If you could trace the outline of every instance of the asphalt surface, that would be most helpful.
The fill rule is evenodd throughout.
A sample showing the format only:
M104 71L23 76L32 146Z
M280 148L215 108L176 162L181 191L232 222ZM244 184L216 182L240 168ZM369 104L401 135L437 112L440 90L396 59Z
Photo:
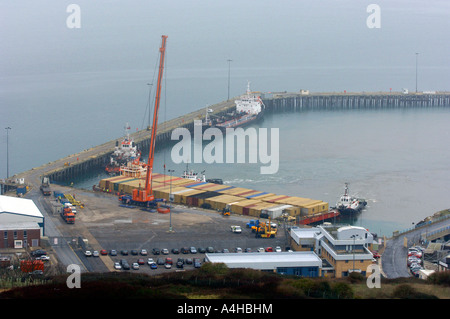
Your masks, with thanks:
M387 241L385 250L382 255L382 269L387 278L393 278L408 277L412 276L407 265L407 260L408 248L420 243L421 234L439 229L450 224L450 218L445 219L445 220L431 224L427 226L419 228L410 232L402 234ZM407 247L405 247L405 237L407 240Z
M77 208L76 224L66 224L60 216L52 214L50 202L55 200L54 196L46 197L42 196L39 190L30 192L27 197L33 199L45 217L45 235L49 238L49 242L60 263L65 266L76 264L80 266L82 271L97 272L116 271L113 267L114 263L126 258L130 266L140 258L152 258L156 261L158 257L170 257L176 262L178 258L199 258L202 262L205 254L173 254L157 256L152 255L153 248L166 248L170 251L174 248L191 247L200 248L213 247L215 251L222 251L226 249L234 253L236 246L243 249L250 248L255 251L259 248L273 247L280 246L283 250L287 241L282 227L275 238L257 238L246 225L250 218L238 215L223 216L218 212L180 206L173 206L170 214L144 211L138 208L129 208L121 207L117 197L110 194L98 193L66 187L52 185L52 189L75 195L76 199L84 203L85 209ZM157 270L150 269L149 265L145 264L140 267L139 272L156 273L180 270L174 267L169 271L160 265ZM96 257L85 257L85 250L95 251L99 252L103 249L107 250L109 255ZM145 249L149 252L147 256L132 255L131 251ZM231 232L231 225L240 225L243 232L239 234ZM114 249L118 252L118 256L110 256L109 252ZM123 250L128 250L128 256L123 256L119 253ZM193 269L194 265L186 265L184 269ZM80 246L80 238L84 240Z

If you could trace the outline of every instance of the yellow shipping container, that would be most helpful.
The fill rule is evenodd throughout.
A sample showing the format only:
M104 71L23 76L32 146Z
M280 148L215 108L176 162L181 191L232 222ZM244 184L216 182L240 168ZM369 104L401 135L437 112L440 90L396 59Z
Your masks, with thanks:
M277 195L273 193L265 193L265 194L262 192L258 192L262 194L258 195L256 194L248 195L247 196L247 197L251 196L251 197L247 199L255 199L263 201L267 198Z
M261 202L261 201L250 199L245 199L237 203L231 205L231 212L238 214L241 214L248 215L248 210L250 209L245 207L256 204Z
M222 210L232 203L234 203L238 202L241 198L234 196L224 194L226 195L219 195L214 197L210 197L205 200L205 204L206 203L210 204L212 209L218 210Z
M257 204L256 205L249 208L249 215L253 217L258 217L259 219L262 210L267 209L271 207L278 206L277 204L269 203L265 202L261 202Z
M222 193L231 195L235 195L239 193L243 193L247 191L251 191L250 189L242 188L238 187L236 187L234 188L222 191L219 191Z

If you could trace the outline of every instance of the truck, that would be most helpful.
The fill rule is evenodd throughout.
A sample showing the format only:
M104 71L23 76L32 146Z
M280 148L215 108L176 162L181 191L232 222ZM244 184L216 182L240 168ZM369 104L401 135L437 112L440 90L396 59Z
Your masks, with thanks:
M50 184L49 179L48 177L43 177L41 184L40 189L44 196L50 196L51 194Z
M231 214L229 206L227 205L224 209L223 207L222 214L224 216L230 216Z
M229 226L231 227L231 231L235 233L241 233L242 231L241 227L237 225L231 225L233 226Z
M269 218L269 222L265 222L259 223L259 226L253 226L257 229L255 229L256 237L259 238L273 238L276 236L277 232L276 224L272 223L271 222Z
M252 232L256 229L259 224L259 220L250 220L246 225L246 227L251 229L252 231Z
M75 215L70 207L64 207L64 208L61 212L61 216L66 223L69 224L74 224L75 222Z

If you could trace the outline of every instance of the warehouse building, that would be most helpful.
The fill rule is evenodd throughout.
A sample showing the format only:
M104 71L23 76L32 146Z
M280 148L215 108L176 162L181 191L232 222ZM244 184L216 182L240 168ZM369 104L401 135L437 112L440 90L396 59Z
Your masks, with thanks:
M41 238L44 234L44 217L38 208L32 200L1 195L0 196L0 248L23 248L40 246L40 242Z
M279 273L279 274L296 275L306 277L317 277L321 276L322 261L314 252L311 251L307 252L278 252L234 253L218 253L206 254L205 259L207 262L218 263L223 263L230 268L249 268L257 270Z
M330 276L338 278L346 277L352 272L358 272L365 276L371 275L366 270L373 261L373 255L371 251L373 243L373 235L367 230L362 227L343 225L333 225L324 225L311 228L295 228L291 229L291 248L297 251L313 251L331 266L323 270L322 276Z

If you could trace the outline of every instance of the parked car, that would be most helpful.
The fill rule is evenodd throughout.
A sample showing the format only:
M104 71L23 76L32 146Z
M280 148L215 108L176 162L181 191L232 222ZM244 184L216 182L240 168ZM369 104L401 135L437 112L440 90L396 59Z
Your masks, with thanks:
M275 252L282 252L282 250L280 246L278 246L275 248Z
M181 269L184 268L184 263L180 261L177 261L176 266L176 267Z
M148 258L147 263L148 265L152 265L150 264L155 263L153 259L154 258Z
M35 258L43 261L49 261L50 259L50 257L46 255L42 255L42 256Z
M138 251L134 249L132 251L131 249L131 254L134 255L138 255Z
M173 254L179 254L179 252L180 252L178 248L174 248L171 250Z
M108 254L107 251L108 250L102 249L100 252L101 255L107 255Z
M266 247L265 252L273 252L273 248L271 247Z
M189 252L189 251L188 247L182 247L181 249L181 253L186 254L190 253Z
M115 250L111 250L110 252L110 256L117 256L117 251Z
M373 257L376 258L380 258L381 257L378 252L372 252Z
M259 247L257 251L260 252L265 252L265 249L261 247L260 249Z
M167 269L171 269L172 267L172 265L170 264L164 264L164 267Z
M157 264L155 263L151 263L150 266L151 269L157 269Z
M190 247L189 251L190 251L191 254L196 254L197 253L197 249L194 247Z
M165 263L163 258L158 258L156 263L159 265L163 265Z
M238 247L236 247L235 250L236 253L242 253L242 248Z
M153 247L152 252L154 255L159 255L160 254L160 250L158 248L154 248Z
M121 265L123 270L130 270L130 266L127 262L125 263L124 263Z
M114 269L118 270L122 269L122 267L119 262L115 262L114 265Z
M209 253L214 253L214 248L210 246L208 248L207 246L206 252Z
M206 253L206 249L202 247L200 247L196 250L200 253Z
M140 257L137 261L138 264L140 265L144 265L145 264L145 260L141 258Z
M139 270L139 264L136 262L132 264L132 268L135 270Z
M84 254L85 254L86 257L88 257L92 256L92 252L90 250L86 250Z
M140 253L142 256L146 256L148 253L146 249L141 249Z
M128 250L121 250L121 255L124 255L122 256L128 255Z
M37 249L37 250L31 252L31 256L35 257L39 257L43 255L47 255L47 252L46 251L41 249Z
M252 252L252 249L251 248L247 248L246 247L245 252L248 253Z
M195 268L199 268L201 267L201 263L199 259L197 258L195 259L194 260L194 266Z
M94 251L92 255L95 257L99 257L99 252L98 251Z
M422 260L416 257L408 257L407 264L409 266L415 263L421 264L422 262Z
M229 250L225 248L222 250L222 253L229 253Z
M162 250L161 248L161 253L165 255L168 255L169 254L169 250L167 248L163 248Z
M192 264L193 262L192 258L187 258L185 261L186 264Z
M173 262L172 258L168 257L165 259L165 263L168 264L173 264Z

